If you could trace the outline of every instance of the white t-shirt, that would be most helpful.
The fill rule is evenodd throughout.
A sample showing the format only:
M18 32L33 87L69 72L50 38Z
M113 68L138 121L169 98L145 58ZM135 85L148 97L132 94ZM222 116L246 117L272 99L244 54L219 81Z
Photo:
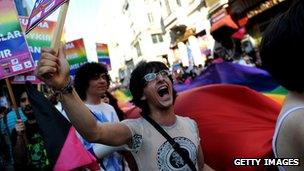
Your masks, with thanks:
M92 112L98 116L102 115L103 114L106 118L108 122L119 122L119 119L115 110L112 106L106 103L101 102L101 103L97 105L93 105L87 104L86 105Z
M119 120L115 110L111 105L101 102L100 104L96 105L85 104L90 110L99 123L110 122L119 122ZM124 162L122 156L116 152L113 152L113 153L102 159L103 166L106 168L106 171L121 171L124 164ZM84 145L87 150L92 151L92 149L96 149L94 147L96 146L100 146L100 144L92 143L90 143L85 140L81 138ZM125 166L125 169L128 170L128 166Z
M132 119L121 121L128 127L132 133L132 141L127 148L131 151L137 163L139 170L161 170L168 171L166 170L185 171L190 170L187 164L183 162L182 158L178 154L172 147L170 143L148 122L142 117L137 119ZM174 140L180 144L181 148L186 149L190 155L191 159L198 169L197 161L198 151L198 147L200 143L200 139L198 134L198 130L195 121L187 117L177 116L177 120L173 125L169 126L161 126Z
M92 105L86 104L87 107L94 113L95 117L98 121L99 122L103 123L104 122L117 122L119 121L116 113L113 107L112 106L105 103L103 103L96 105ZM124 163L124 170L126 171L130 171L130 170L127 163L123 160L122 156L116 152L111 152L113 153L103 158L103 165L106 169L106 171L119 171L123 170L122 167L123 161ZM92 152L93 151L98 158L99 153L103 153L103 157L105 153L107 154L111 151L121 150L120 148L107 146L100 144L90 143L83 139L81 135L77 132L76 133L77 135L80 140L83 144L86 149ZM62 106L60 102L54 106L58 109L67 120L69 120L65 112L62 107ZM100 150L102 151L95 151L96 149ZM103 170L105 169L100 169Z

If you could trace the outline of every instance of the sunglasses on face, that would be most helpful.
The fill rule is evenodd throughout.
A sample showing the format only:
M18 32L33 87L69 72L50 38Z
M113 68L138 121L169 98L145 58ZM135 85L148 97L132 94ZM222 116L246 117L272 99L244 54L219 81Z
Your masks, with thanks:
M171 75L169 70L162 70L157 73L149 73L144 76L144 80L147 82L150 82L156 79L157 77L157 76L161 75L163 77L169 77L167 76Z

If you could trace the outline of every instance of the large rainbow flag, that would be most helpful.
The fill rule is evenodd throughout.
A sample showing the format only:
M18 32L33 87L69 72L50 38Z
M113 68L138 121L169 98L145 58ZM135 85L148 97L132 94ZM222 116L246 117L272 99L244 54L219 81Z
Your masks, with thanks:
M234 166L233 162L235 158L273 158L272 147L272 139L277 117L280 111L281 105L258 92L247 87L233 84L212 84L195 88L185 91L179 93L175 103L175 113L194 119L198 125L205 162L215 170L228 171L257 171L276 170L262 164L258 166Z
M273 79L267 71L254 67L250 67L232 63L226 62L221 63L213 64L207 68L202 74L187 84L175 84L174 87L176 91L180 92L207 85L216 84L232 84L241 85L245 86L262 93L267 96L280 103L281 105L287 93L287 91L283 88L275 81Z

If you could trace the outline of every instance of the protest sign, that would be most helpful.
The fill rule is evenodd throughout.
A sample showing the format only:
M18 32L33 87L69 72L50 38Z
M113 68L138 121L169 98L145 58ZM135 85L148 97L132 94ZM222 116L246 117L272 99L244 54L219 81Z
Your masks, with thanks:
M78 39L73 41L72 41L65 44L65 49L66 57L70 66L70 75L74 76L77 69L82 65L88 62L83 39Z
M31 71L35 69L34 63L30 52L27 45L23 32L22 32L17 13L15 6L14 1L8 0L1 0L0 3L0 62L0 79L9 77L23 73Z
M44 21L40 22L30 33L26 35L26 39L36 67L38 65L37 64L40 58L41 52L41 48L44 47L50 47L53 33L56 25L56 22L44 20ZM38 84L42 82L35 76L33 72L29 73L23 74L15 76L12 82L15 84L22 84L26 81L30 81L34 84ZM28 23L28 18L20 15L19 20L24 31Z
M100 43L96 43L96 48L98 60L98 62L103 64L107 66L108 70L111 70L111 63L109 55L108 47L107 44Z
M28 33L42 21L47 17L59 7L68 0L36 0L35 4L29 18L29 22L26 29L26 33Z

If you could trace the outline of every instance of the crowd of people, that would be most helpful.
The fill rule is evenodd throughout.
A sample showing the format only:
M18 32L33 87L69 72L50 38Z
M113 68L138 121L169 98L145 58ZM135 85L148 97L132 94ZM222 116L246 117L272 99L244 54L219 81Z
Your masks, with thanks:
M132 102L141 110L140 117L136 119L124 119L124 113L119 107L115 98L109 91L110 79L107 69L104 65L96 63L87 63L77 70L73 84L69 72L69 66L65 57L63 46L57 52L48 48L43 49L36 71L37 75L60 96L59 101L56 95L49 99L56 105L59 110L72 124L76 128L78 136L86 150L92 154L98 161L101 170L113 171L128 170L214 170L204 162L204 156L197 124L192 118L178 116L174 112L174 104L176 93L173 87L173 83L187 83L203 72L204 67L200 65L189 68L180 65L179 69L173 70L172 74L167 66L160 62L140 62L133 71L131 75L129 88L133 97ZM282 86L289 90L278 119L273 140L273 148L274 156L278 158L298 158L303 162L302 113L304 109L304 83L301 79L302 68L301 47L304 42L304 1L297 0L286 13L279 16L266 30L261 44L261 54L263 65ZM0 106L0 126L1 130L0 143L0 170L52 170L47 152L44 146L44 142L35 117L40 113L34 113L24 86L20 86L14 89L17 103L20 108L16 110L10 110L8 106ZM237 63L245 65L253 66L249 56L244 53ZM300 167L280 166L278 170L303 170L302 162ZM133 163L122 150L132 154L137 165L135 169ZM212 63L222 62L223 58L216 56L213 60L207 63L205 67ZM286 66L290 66L288 70L283 70ZM294 60L286 60L287 56Z
M181 63L177 64L172 67L172 77L175 84L188 84L197 77L204 73L205 70L212 64L216 64L224 62L230 62L241 65L251 67L255 67L260 65L258 63L257 66L253 59L253 57L249 56L248 53L244 52L240 55L238 55L233 57L231 56L229 57L220 53L214 53L213 57L209 56L207 58L205 62L204 67L202 64L191 66L185 66ZM221 54L223 55L218 55Z
M181 64L180 62L176 67L172 69L172 77L175 84L181 84L186 83L186 84L191 82L191 80L193 80L203 72L203 67L200 63L197 67L196 65L192 66L183 66L182 62Z

